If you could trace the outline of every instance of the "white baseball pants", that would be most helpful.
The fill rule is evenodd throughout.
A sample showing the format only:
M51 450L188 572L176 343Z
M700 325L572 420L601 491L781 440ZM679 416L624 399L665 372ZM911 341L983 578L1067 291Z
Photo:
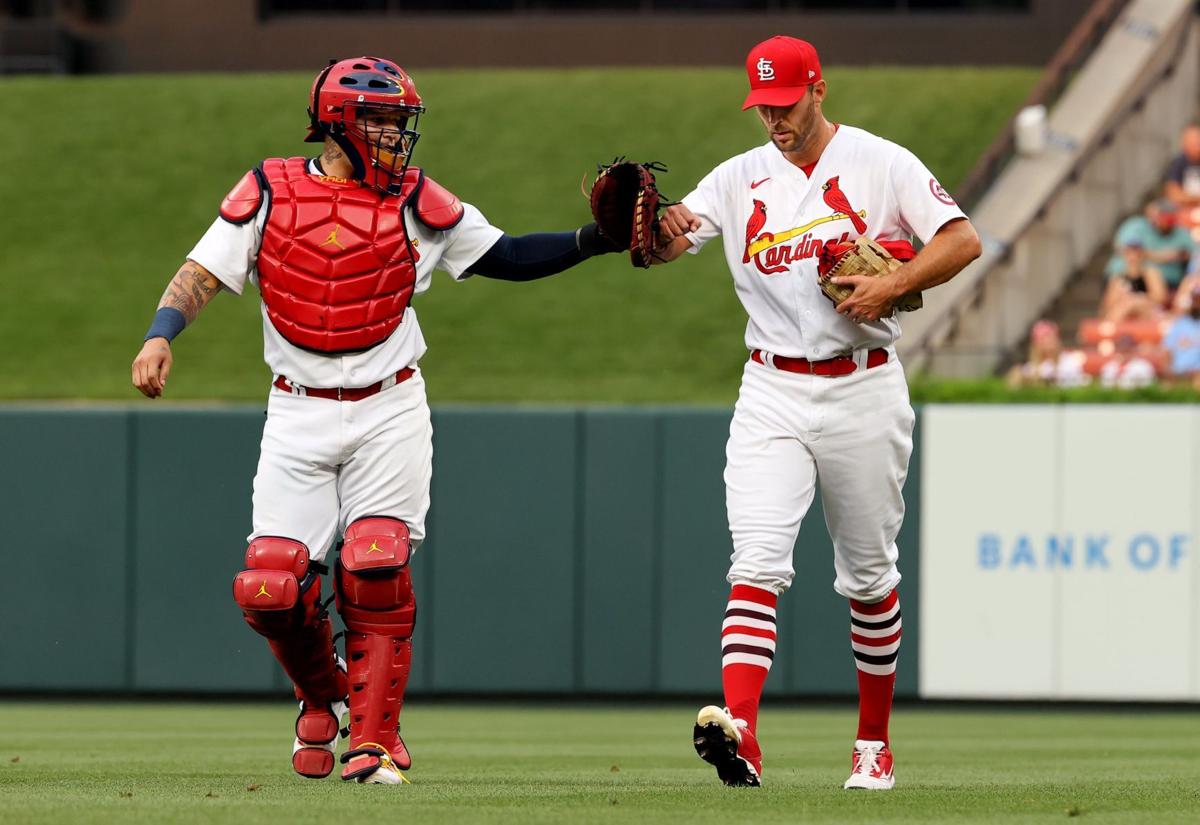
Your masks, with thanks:
M794 576L792 557L800 525L812 502L819 479L826 524L834 546L835 589L840 595L865 602L878 601L900 582L895 541L905 513L902 492L912 448L914 419L903 369L894 356L886 364L836 378L790 373L750 361L746 365L728 439L725 476L728 517L734 547L728 578L731 584L746 583L779 593L789 588Z
M355 402L294 395L273 387L270 393L257 473L253 484L253 530L248 540L265 535L281 536L304 542L313 560L321 561L349 523L366 516L386 516L403 520L409 526L414 548L425 535L425 518L429 509L432 456L432 427L422 374L418 370L407 381Z

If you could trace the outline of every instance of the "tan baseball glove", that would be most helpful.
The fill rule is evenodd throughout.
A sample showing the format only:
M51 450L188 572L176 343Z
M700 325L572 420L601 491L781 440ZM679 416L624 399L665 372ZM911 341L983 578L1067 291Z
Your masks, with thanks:
M836 306L848 299L854 290L850 286L833 283L832 279L841 276L853 276L886 277L900 267L902 263L915 257L915 251L908 241L887 241L879 242L867 237L860 237L851 242L825 244L818 261L818 282L822 291ZM921 292L912 292L904 295L893 304L893 311L913 311L924 306Z

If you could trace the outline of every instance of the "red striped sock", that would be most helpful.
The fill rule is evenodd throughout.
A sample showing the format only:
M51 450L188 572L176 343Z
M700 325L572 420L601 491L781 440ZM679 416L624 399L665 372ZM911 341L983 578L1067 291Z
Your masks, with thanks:
M888 727L894 692L896 662L902 633L900 608L897 591L893 590L879 602L870 604L851 600L851 639L853 653L856 661L859 691L859 716L858 739L888 742Z
M758 710L762 690L774 656L776 640L776 594L764 589L738 583L731 590L722 627L722 679L726 704L732 716L746 721L752 734L756 729Z

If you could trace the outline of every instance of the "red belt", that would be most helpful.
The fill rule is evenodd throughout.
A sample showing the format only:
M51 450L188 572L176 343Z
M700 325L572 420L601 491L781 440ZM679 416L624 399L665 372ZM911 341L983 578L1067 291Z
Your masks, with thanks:
M751 359L760 364L768 365L780 370L802 374L811 374L830 377L847 375L856 371L857 367L854 356L840 356L818 361L812 361L808 359L774 355L756 349L751 352ZM869 369L885 364L889 359L888 350L881 348L876 348L867 352L865 369Z
M404 382L414 375L413 368L405 367L394 375L368 386L359 388L317 388L305 387L294 383L283 376L276 377L272 386L295 395L307 396L344 401L357 401L371 396Z

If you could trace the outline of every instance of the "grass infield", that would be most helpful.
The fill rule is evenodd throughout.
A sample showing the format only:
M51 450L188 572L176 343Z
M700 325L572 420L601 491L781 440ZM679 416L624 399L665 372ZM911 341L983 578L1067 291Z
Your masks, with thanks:
M20 103L22 127L0 131L0 151L12 173L0 177L0 202L5 203L0 278L6 293L0 305L0 399L138 399L128 369L166 284L216 215L221 198L246 170L268 155L312 154L315 148L302 143L311 74L287 74L0 78L0 98ZM742 339L745 321L717 242L699 255L649 272L631 269L626 256L603 256L559 277L517 286L476 278L458 286L438 272L431 289L414 301L431 350L423 361L432 402L731 403L746 355ZM618 154L669 164L660 186L669 197L680 198L714 165L766 140L754 114L739 111L746 79L740 68L450 72L413 68L429 110L421 120L415 162L509 233L574 229L590 218L579 180ZM1038 75L1035 69L831 68L826 111L832 119L869 129L913 149L951 191L1027 93ZM241 299L222 294L178 340L166 400L262 400L271 380L263 363L258 297L251 287Z
M582 823L586 822L739 823L747 822L886 823L1054 823L1077 817L1084 823L1194 823L1200 801L1199 712L1047 710L951 711L901 707L892 722L899 785L889 794L843 791L854 725L852 709L765 709L759 725L767 755L765 788L726 789L690 749L692 706L527 707L409 703L404 732L416 759L410 787L356 786L331 778L318 782L293 776L288 759L293 713L285 701L274 704L35 704L7 701L0 706L0 819L7 823L245 823L402 821L416 823Z

